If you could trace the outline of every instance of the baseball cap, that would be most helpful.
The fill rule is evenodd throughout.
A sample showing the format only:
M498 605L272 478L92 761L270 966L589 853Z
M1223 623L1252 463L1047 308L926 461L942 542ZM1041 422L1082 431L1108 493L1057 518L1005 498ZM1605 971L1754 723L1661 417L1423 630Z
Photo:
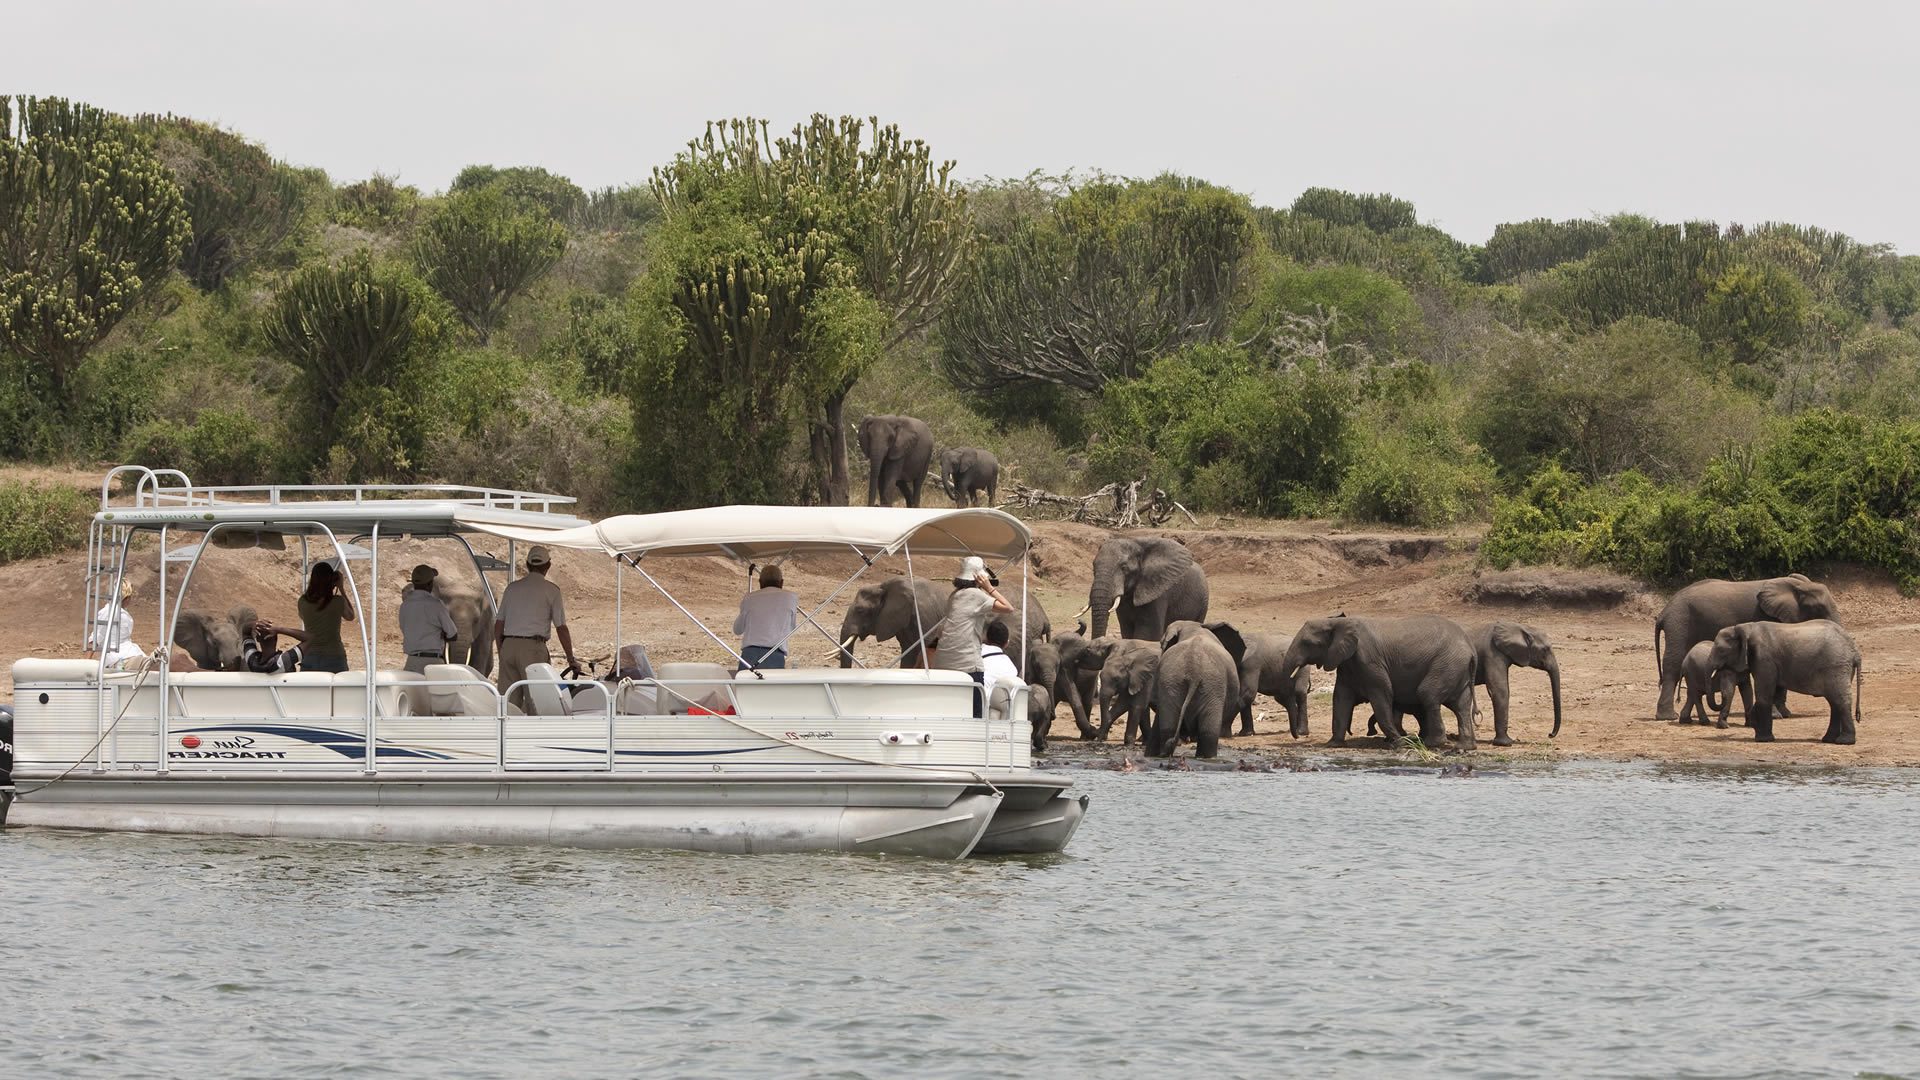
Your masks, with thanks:
M529 567L542 567L550 565L550 550L545 545L534 545L529 550L526 561Z
M412 569L411 576L411 583L413 588L421 590L429 589L438 575L437 569L429 564L421 564Z

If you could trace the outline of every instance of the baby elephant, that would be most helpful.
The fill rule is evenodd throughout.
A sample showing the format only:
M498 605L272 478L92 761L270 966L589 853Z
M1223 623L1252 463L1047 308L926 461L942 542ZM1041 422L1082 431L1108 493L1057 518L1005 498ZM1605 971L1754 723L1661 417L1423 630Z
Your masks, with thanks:
M992 506L997 494L999 464L995 455L984 449L965 447L945 450L941 456L941 482L946 494L953 500L956 506L973 506L976 494L985 494L985 505Z
M1290 676L1282 670L1289 640L1273 635L1249 632L1243 634L1245 652L1240 665L1240 735L1254 735L1253 713L1257 695L1266 693L1283 706L1288 716L1290 736L1297 739L1308 735L1306 707L1311 683L1310 669L1303 666Z
M1860 712L1859 701L1862 668L1860 654L1852 638L1836 623L1825 619L1798 623L1747 622L1722 629L1715 638L1707 661L1711 670L1729 670L1744 681L1751 678L1753 696L1747 719L1757 741L1774 741L1773 712L1778 695L1784 690L1827 699L1831 720L1821 742L1854 745Z
M1717 710L1716 727L1725 729L1737 680L1732 671L1723 669L1716 672L1710 665L1713 642L1699 642L1694 645L1684 658L1682 672L1687 696L1678 720L1679 724L1708 723L1708 709ZM1751 696L1746 680L1738 683L1744 713L1751 710Z

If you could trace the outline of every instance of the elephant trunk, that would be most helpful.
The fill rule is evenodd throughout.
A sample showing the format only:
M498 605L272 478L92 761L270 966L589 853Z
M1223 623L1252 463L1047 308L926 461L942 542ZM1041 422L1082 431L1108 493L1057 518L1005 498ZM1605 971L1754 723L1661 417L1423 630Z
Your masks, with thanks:
M853 663L853 655L851 651L851 646L862 634L859 627L849 618L842 621L839 639L840 644L837 649L839 665L842 669L850 668Z
M1308 662L1303 650L1296 643L1290 643L1282 658L1281 681L1291 683L1296 677L1299 669Z
M1556 657L1550 657L1545 667L1550 679L1553 702L1554 721L1549 738L1557 737L1562 724L1562 701L1560 668Z
M1097 639L1106 635L1109 616L1113 608L1115 595L1120 591L1121 582L1117 564L1117 557L1109 556L1104 551L1096 558L1093 570L1093 582L1089 595L1090 636Z
M1726 694L1722 693L1722 677L1719 671L1709 673L1705 699L1708 709L1717 714L1725 705Z

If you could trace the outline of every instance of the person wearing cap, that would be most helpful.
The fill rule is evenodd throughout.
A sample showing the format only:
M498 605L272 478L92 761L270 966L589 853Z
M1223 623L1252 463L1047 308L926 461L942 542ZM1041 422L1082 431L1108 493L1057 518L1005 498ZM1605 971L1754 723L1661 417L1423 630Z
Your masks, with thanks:
M550 550L542 544L530 547L526 562L527 573L509 584L502 593L494 629L500 669L497 684L502 693L526 677L526 667L551 661L548 641L550 633L557 635L570 668L580 669L566 621L563 598L560 589L546 578L551 562ZM524 687L508 696L511 703L524 709Z
M778 565L769 565L759 571L760 588L744 596L732 630L741 637L741 669L785 668L787 655L785 646L797 625L798 596L783 588L783 573Z
M981 558L971 555L963 561L959 574L953 580L954 590L950 597L946 616L939 625L935 638L936 644L932 667L967 672L982 689L985 683L982 647L987 624L993 615L1010 613L1014 608L996 588ZM974 709L976 717L984 717L984 690L977 688L974 694Z
M421 563L412 570L408 589L404 589L397 616L407 657L405 667L406 671L423 674L429 664L445 663L447 643L458 636L458 630L445 603L432 590L438 574L437 568Z
M348 659L342 635L342 623L356 620L353 605L344 591L344 579L332 561L323 560L312 567L307 587L299 599L296 609L304 629L302 671L344 672L348 669Z
M145 659L145 651L130 641L135 630L134 621L125 606L134 593L132 582L122 579L120 591L120 602L116 604L110 601L99 609L87 642L88 656L104 652L108 669L127 662L137 662Z

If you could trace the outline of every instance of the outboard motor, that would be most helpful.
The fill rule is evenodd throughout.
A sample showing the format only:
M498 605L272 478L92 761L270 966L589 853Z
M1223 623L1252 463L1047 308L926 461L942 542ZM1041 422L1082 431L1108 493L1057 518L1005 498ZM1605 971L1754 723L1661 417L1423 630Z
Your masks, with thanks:
M9 705L0 705L0 829L5 826L8 811L15 794L15 790L11 775L14 759L13 730L13 711Z

